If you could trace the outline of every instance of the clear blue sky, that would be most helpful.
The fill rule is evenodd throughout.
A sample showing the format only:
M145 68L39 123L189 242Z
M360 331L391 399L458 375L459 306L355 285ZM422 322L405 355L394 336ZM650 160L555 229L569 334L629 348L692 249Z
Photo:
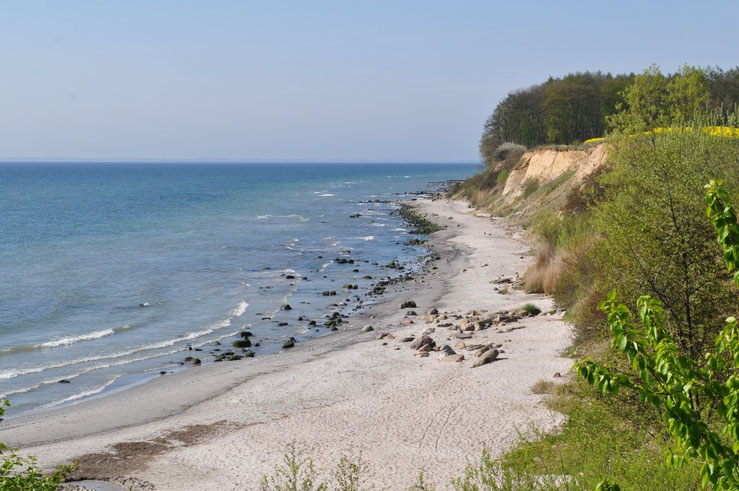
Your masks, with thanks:
M573 71L598 70L617 72L640 71L653 62L672 72L682 63L728 67L739 65L737 34L739 1L502 1L233 1L123 1L25 0L0 3L0 159L187 159L406 161L478 161L477 142L485 119L506 92Z

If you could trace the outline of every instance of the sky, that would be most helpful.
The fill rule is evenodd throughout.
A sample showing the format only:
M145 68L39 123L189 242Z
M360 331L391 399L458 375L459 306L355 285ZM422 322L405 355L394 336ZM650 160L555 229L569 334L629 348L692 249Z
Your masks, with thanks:
M654 62L670 73L683 64L729 68L739 65L739 44L736 39L739 2L718 0L710 2L653 0L629 1L432 1L355 1L100 0L0 1L0 160L137 161L141 160L286 161L478 162L477 144L486 118L507 92L574 71L639 72Z

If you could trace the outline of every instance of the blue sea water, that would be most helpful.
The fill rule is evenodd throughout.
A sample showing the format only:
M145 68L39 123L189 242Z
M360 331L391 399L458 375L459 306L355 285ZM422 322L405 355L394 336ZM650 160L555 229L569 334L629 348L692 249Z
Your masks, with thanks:
M0 164L0 399L9 398L13 404L10 414L50 408L110 392L183 367L185 356L196 356L209 363L213 350L227 351L243 328L253 331L257 355L279 351L287 337L301 339L329 332L320 326L325 317L350 298L343 310L355 309L375 282L391 273L381 266L394 259L412 265L425 252L421 247L404 245L411 237L401 217L392 212L408 193L431 190L444 180L465 178L476 171L470 164ZM356 264L336 264L337 257L354 258ZM344 283L358 284L359 290L341 290ZM338 296L324 297L321 291L337 290ZM287 311L279 308L288 302L294 309ZM318 320L318 328L307 325L310 320Z

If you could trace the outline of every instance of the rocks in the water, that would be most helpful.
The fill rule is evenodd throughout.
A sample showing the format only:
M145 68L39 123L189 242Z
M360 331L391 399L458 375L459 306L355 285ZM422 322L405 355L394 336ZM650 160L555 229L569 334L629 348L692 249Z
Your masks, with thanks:
M323 291L322 294L322 296L333 296L337 295L336 291Z
M361 332L366 333L366 332L370 332L374 330L373 326L369 325L364 325L366 326L362 327Z
M251 331L244 330L239 333L241 338L244 339L246 339L254 335L253 334Z
M358 289L358 285L354 284L344 284L342 288L347 289Z
M430 336L426 335L422 335L422 336L416 339L412 342L410 347L414 349L420 349L425 346L429 345L433 348L435 346L435 342Z
M284 278L289 279L295 279L295 275L289 274L284 276L286 277Z
M185 362L190 363L194 365L199 365L201 364L201 360L198 358L190 357L186 357L184 360Z
M496 360L499 354L498 349L489 349L484 353L474 362L472 366L473 368L482 366L486 364L490 363Z
M292 310L292 306L291 308L290 304L286 304L281 307L281 310L283 310L287 311Z
M70 384L71 382L70 380L66 379L62 379L58 381L58 383L63 384Z
M314 320L312 320L308 322L308 325L310 326L314 326L318 323Z
M288 326L289 324L290 323L286 322L282 321L284 322L278 322L278 326L281 327Z
M338 264L354 264L354 259L340 258L336 258L335 261Z
M250 350L246 350L243 354L243 357L250 358L254 357L255 355L255 353L254 352Z
M232 345L236 348L246 348L251 347L251 343L250 339L246 338L247 339L243 339L235 340Z
M293 348L295 345L295 340L294 338L290 338L290 339L284 342L282 347L285 349Z
M400 304L399 308L401 309L412 308L416 308L417 306L415 302L411 300L412 301L406 301Z

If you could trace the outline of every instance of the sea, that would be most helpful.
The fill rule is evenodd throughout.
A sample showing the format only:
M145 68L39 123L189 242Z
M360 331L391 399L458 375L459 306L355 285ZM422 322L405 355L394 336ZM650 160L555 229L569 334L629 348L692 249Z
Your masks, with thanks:
M423 245L408 244L414 236L398 212L398 202L438 190L446 181L466 178L477 171L474 164L378 164L96 163L4 163L0 165L0 398L12 401L8 416L55 408L111 393L178 370L196 369L188 357L212 364L220 353L244 354L231 346L242 330L250 330L255 356L279 352L287 339L302 340L331 333L323 324L335 311L346 315L374 301L369 293L377 281L403 273L386 267L391 260L403 264L408 272L421 265L427 252Z

